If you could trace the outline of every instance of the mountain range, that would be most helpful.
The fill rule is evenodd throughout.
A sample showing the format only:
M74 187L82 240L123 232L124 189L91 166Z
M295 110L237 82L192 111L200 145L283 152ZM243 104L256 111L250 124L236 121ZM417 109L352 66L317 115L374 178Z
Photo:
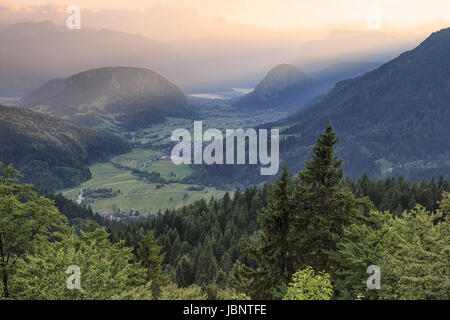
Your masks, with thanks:
M329 67L339 63L349 63L355 61L388 61L394 58L406 50L409 50L417 46L426 34L417 34L413 32L409 34L398 34L385 32L378 30L367 30L363 31L340 29L334 29L323 38L305 42L301 45L295 58L293 64L309 72Z
M343 157L347 174L356 178L366 172L375 177L386 175L404 175L412 179L420 179L440 175L450 175L450 81L450 27L432 34L415 49L403 53L396 58L374 70L354 79L348 79L337 84L333 90L307 108L275 124L283 127L283 135L301 135L301 146L313 145L317 136L329 121L333 125L341 139L339 154ZM298 164L306 150L296 145L286 146L292 164Z
M407 51L381 66L358 77L338 82L330 92L311 101L307 107L279 121L258 126L257 128L280 128L280 163L286 162L291 172L297 172L304 169L305 160L309 159L317 138L330 122L340 140L337 146L337 154L343 161L345 175L356 179L367 173L372 178L377 179L389 176L403 176L409 180L428 180L442 176L448 179L450 174L450 85L450 27L432 34L413 50ZM267 182L268 178L258 175L259 165L235 166L206 165L195 169L198 182L219 186L227 185L234 186L238 183L249 185Z
M127 65L131 63L135 66L144 67L159 71L168 69L178 65L179 59L174 50L165 44L139 35L109 30L100 30L84 27L79 30L70 30L63 26L59 26L49 21L41 22L28 22L6 25L0 25L0 43L8 45L1 45L0 54L0 96L17 97L22 97L51 79L56 78L64 78L79 71L114 65Z
M308 73L319 70L337 63L360 61L387 61L398 53L415 46L422 37L414 30L407 34L395 35L380 32L337 30L332 31L307 28L276 32L265 29L237 25L232 34L211 34L207 37L193 38L187 37L185 14L190 12L177 12L175 19L160 12L148 16L149 20L128 10L124 21L119 21L112 11L102 12L110 16L102 22L85 12L81 30L68 30L65 25L65 15L58 11L47 16L43 13L49 9L38 10L40 14L32 19L39 22L26 22L5 24L26 19L8 19L6 11L1 11L0 26L0 43L7 45L0 47L0 97L22 97L51 79L67 77L80 71L104 67L125 65L151 69L174 81L187 93L215 92L237 87L242 88L253 88L267 71L281 61L287 61ZM140 22L150 25L159 24L156 18L161 13L164 17L164 29L138 26ZM201 33L209 28L202 23L189 28ZM178 34L175 41L168 33ZM112 26L122 25L118 30ZM180 30L180 19L183 26Z

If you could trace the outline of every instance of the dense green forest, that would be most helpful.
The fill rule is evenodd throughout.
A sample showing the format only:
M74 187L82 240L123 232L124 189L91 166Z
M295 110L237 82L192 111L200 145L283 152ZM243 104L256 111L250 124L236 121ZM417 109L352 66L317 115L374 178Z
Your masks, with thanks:
M48 190L55 190L77 185L90 178L91 174L87 166L91 162L104 160L113 155L130 151L130 145L122 139L109 133L96 131L89 128L76 125L52 116L16 107L8 107L0 106L0 138L2 142L0 146L0 160L6 164L13 163L16 168L21 170L24 176L21 182L32 183L38 187Z
M278 299L294 300L315 299L450 299L450 233L448 217L450 210L450 182L442 179L412 183L402 178L373 181L366 175L356 181L344 178L342 161L334 154L338 141L330 125L318 139L305 169L293 177L285 166L275 183L259 188L253 187L219 199L201 200L177 210L162 212L138 223L97 224L91 221L91 212L54 196L55 202L34 192L30 186L17 184L18 172L11 167L1 169L0 200L0 253L3 297L21 299ZM69 265L78 265L82 274L80 291L66 289L66 270ZM381 289L367 290L367 267L376 264L381 270ZM76 226L70 225L67 216Z

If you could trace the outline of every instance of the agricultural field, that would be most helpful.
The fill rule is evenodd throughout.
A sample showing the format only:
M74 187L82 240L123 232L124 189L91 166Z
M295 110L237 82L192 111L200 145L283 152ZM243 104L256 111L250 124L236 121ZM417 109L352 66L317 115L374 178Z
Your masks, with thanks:
M92 175L91 179L74 188L66 189L60 191L68 198L75 200L80 203L84 202L91 207L93 211L110 212L137 209L141 215L148 215L162 210L179 208L197 200L223 196L226 191L198 185L182 183L184 179L192 174L192 170L186 165L176 165L171 162L169 146L171 134L177 127L192 130L194 119L167 118L165 122L156 124L146 128L133 131L124 131L116 128L112 131L133 143L135 147L131 152L110 158L109 162L93 164L90 168ZM223 131L228 128L248 128L261 123L270 121L277 117L282 117L281 113L269 116L261 114L251 115L239 112L224 105L220 105L206 101L200 106L196 106L200 115L199 120L203 120L203 129L216 128ZM95 190L100 189L111 189L112 197L108 198L91 199L83 197L83 189ZM132 169L148 173L157 173L168 183L160 183L144 180L137 175L132 173Z
M111 163L99 163L91 166L92 178L75 188L61 191L68 199L85 201L80 195L83 189L94 189L107 188L119 193L115 197L104 199L94 199L94 201L88 203L94 211L109 212L120 211L134 209L138 210L141 215L148 215L166 209L175 209L201 199L208 199L212 197L220 197L224 195L225 191L217 190L215 188L203 187L197 185L177 183L169 183L162 186L157 183L150 183L139 179L128 170L120 170ZM170 172L175 172L182 176L186 175L181 168L170 168L170 166L179 167L171 163L155 163L156 166L162 169L160 172L165 177L169 177ZM202 191L190 190L185 190L193 187Z

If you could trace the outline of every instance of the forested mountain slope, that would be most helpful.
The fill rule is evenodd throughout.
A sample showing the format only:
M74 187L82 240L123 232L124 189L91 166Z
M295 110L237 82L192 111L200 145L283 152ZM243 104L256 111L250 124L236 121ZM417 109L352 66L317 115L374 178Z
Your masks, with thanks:
M347 173L355 178L367 171L372 177L390 174L398 175L403 174L410 178L428 178L442 174L448 176L450 172L449 154L450 150L450 68L450 29L445 29L433 34L415 49L404 53L397 58L360 77L338 83L330 93L307 109L278 122L275 126L282 126L284 135L301 134L299 143L285 144L285 154L289 154L288 159L295 167L303 157L304 151L298 149L298 145L305 146L313 144L318 133L330 121L342 139L338 151L345 161Z
M104 160L114 154L125 153L130 149L129 144L120 138L105 132L99 132L92 129L72 124L56 117L17 107L10 107L0 106L0 156L0 160L6 165L12 163L14 167L20 169L24 177L23 182L30 182L43 189L54 190L76 185L90 178L91 174L87 166L89 162Z
M408 180L416 180L437 178L441 175L448 179L450 174L450 85L450 28L434 33L413 50L405 52L395 59L359 77L339 82L327 95L319 97L309 104L307 108L277 122L258 126L258 128L281 128L280 153L281 163L285 160L293 173L304 168L304 161L309 159L311 146L315 143L317 136L330 121L340 139L336 152L344 161L345 175L354 178L367 174L374 179L392 176L403 176ZM193 166L196 173L194 181L220 186L250 185L273 180L273 177L264 177L258 174L259 165L234 166L204 165L200 168Z

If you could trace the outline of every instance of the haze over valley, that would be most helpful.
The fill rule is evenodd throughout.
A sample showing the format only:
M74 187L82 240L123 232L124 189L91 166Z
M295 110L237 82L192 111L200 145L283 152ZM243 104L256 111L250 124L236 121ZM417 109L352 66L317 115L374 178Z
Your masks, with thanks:
M364 18L309 26L272 27L202 15L198 10L167 5L152 5L138 14L118 8L95 10L91 7L84 8L81 30L69 30L65 25L66 14L60 4L36 4L25 11L26 5L11 1L0 10L0 43L6 44L0 51L0 94L3 104L56 116L87 130L93 129L120 137L132 153L119 155L111 153L106 162L98 163L99 157L87 156L72 168L80 171L75 178L59 181L65 174L51 165L39 175L50 175L46 187L52 190L63 190L68 198L83 200L82 194L88 187L111 188L115 193L108 199L91 199L89 204L100 211L136 208L147 214L156 210L176 207L199 198L267 181L259 176L253 176L252 166L236 168L218 168L214 166L176 166L169 161L171 147L170 134L177 127L191 128L194 120L202 120L213 129L249 128L275 122L282 132L282 158L295 170L302 169L302 160L308 157L307 137L303 131L317 122L313 136L325 125L327 119L336 122L338 133L349 135L347 131L362 123L361 114L354 123L340 110L346 125L320 106L345 103L340 101L326 102L343 87L362 93L363 89L352 89L364 80L345 80L367 76L392 59L416 46L440 25L445 27L445 21L437 17L406 28L383 20L383 29L369 30ZM365 172L375 178L404 173L413 179L428 178L430 172L446 173L445 157L438 150L435 157L408 156L408 152L400 157L384 154L385 144L375 145L357 147L344 143L340 152L346 161L346 173L355 177ZM397 94L386 96L388 91L374 88L369 95L383 100L383 105L400 105L384 114L399 117L397 110L404 103L411 116L410 102L401 100ZM28 175L27 181L43 186L36 174L30 174L26 160L5 151L0 158L4 162L15 161ZM9 115L13 109L3 108L5 123L12 126L18 117ZM399 91L407 85L406 77L396 82ZM34 135L32 125L21 124L27 134ZM76 138L81 148L90 149L82 139ZM37 113L21 111L32 119ZM175 21L184 32L180 34L174 26ZM47 161L38 155L32 161ZM435 91L437 100L445 92ZM410 96L418 95L421 90L415 90ZM304 117L308 117L308 125L302 123ZM367 105L373 102L354 102ZM386 135L385 141L394 141ZM113 20L114 15L122 19Z

